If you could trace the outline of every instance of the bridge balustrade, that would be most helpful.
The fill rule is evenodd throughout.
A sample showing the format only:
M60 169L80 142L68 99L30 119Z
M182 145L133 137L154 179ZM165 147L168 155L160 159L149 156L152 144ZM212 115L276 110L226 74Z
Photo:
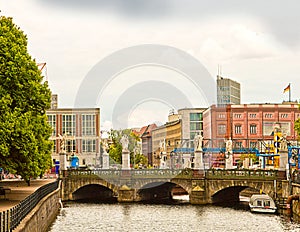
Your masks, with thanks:
M216 178L221 179L246 179L244 178L251 179L269 179L273 180L278 178L278 170L241 170L235 169L229 170L209 169L211 170L207 170L206 177L210 179Z
M176 169L137 169L139 170L134 169L132 170L69 170L63 173L62 177L76 178L85 177L93 177L97 176L101 178L108 178L106 179L123 177L142 178L176 178L174 177L181 178L192 178L193 176L193 171L190 169L182 169L184 170Z
M121 170L112 170L108 169L110 170L69 170L64 173L63 172L63 177L77 178L84 177L89 177L102 176L106 178L111 177L119 177L121 174Z
M195 170L189 169L141 169L139 170L134 169L130 170L68 170L64 175L64 177L75 178L79 178L83 177L85 178L94 177L98 177L106 179L121 178L123 177L128 178L175 178L190 179L194 177L200 177ZM215 178L220 179L269 179L273 180L282 178L279 174L278 170L257 170L247 169L243 170L237 169L226 170L220 169L209 169L204 172L206 172L205 177L211 179Z

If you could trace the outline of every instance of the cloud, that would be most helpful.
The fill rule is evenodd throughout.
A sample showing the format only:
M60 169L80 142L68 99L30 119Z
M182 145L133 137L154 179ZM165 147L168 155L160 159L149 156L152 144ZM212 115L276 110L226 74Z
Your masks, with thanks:
M262 29L258 29L254 25L250 26L244 24L234 23L227 26L226 30L219 31L217 25L215 26L216 30L214 30L207 35L202 44L200 49L202 54L210 59L217 59L224 62L224 61L233 59L237 60L250 59L259 59L273 57L277 56L281 47L269 34L262 32Z
M224 1L214 0L207 1L207 0L155 0L109 0L88 0L84 1L78 0L41 0L37 3L44 4L57 8L64 8L64 10L75 11L78 13L83 12L88 12L105 13L110 12L118 16L124 17L135 20L164 20L196 20L208 18L215 18L227 16L249 16L254 17L262 21L268 25L270 31L280 40L284 43L292 47L299 45L300 31L296 29L300 27L300 18L298 10L300 6L300 1L296 0L291 0L284 2L281 0L263 1L259 0L245 1L228 0Z

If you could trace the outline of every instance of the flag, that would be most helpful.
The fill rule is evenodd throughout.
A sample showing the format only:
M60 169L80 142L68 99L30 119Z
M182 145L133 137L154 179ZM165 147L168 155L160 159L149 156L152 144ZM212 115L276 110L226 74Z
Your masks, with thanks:
M283 93L290 91L290 84L285 88L284 89Z

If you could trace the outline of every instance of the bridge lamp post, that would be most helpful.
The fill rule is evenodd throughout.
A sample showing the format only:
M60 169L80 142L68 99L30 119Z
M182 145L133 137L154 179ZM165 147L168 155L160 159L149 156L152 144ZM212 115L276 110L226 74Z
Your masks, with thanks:
M174 162L175 152L173 151L170 152L171 164L171 169L174 169Z

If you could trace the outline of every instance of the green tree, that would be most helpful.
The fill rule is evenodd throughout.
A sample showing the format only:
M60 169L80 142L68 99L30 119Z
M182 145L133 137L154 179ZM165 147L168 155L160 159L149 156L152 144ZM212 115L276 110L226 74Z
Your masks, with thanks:
M295 122L294 129L297 131L297 135L300 136L300 118L298 118Z
M42 175L51 165L51 150L52 144L49 138L51 134L51 127L47 124L46 109L50 109L51 93L46 82L43 83L43 77L37 66L36 62L32 59L27 50L27 37L13 22L12 18L1 16L0 19L0 167L4 168L13 173L20 175L30 185L30 177L36 177Z

